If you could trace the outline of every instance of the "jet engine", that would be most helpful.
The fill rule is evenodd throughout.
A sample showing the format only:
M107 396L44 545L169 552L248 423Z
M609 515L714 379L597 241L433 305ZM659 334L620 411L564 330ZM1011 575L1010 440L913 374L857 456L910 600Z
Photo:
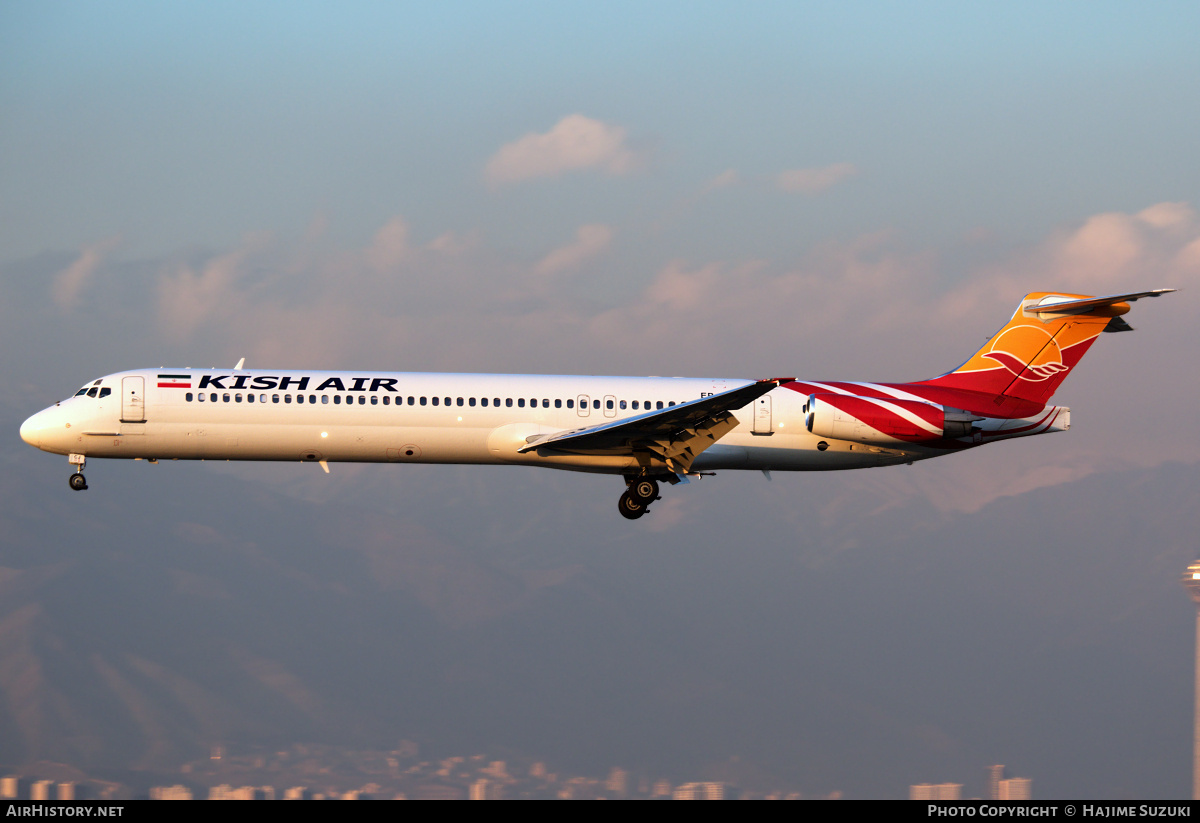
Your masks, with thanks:
M874 445L894 446L897 442L914 444L970 436L974 422L983 418L964 411L922 401L891 398L870 398L852 395L828 394L812 394L805 406L807 430L817 436Z

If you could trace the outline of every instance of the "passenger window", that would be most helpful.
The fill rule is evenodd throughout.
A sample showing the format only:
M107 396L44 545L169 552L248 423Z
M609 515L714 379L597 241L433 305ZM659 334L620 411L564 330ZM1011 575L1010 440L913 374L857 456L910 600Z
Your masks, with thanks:
M300 394L296 396L296 402L300 404L304 404L304 395Z
M667 404L671 407L675 406L676 404L676 402L675 401L671 401Z
M204 402L205 400L205 395L201 392L198 396L198 402Z
M473 408L476 404L476 398L472 397L468 399L468 406Z
M451 397L447 397L443 400L445 400L445 405L450 407L451 403Z
M614 401L610 399L605 401L605 405L606 409L611 410L614 408Z
M488 398L485 397L480 399L481 406L483 407L487 407L488 405Z
M272 397L272 403L278 403L280 402L278 394L273 394Z
M247 394L247 398L246 398L248 403L254 403L255 401L255 396L252 394Z
M500 398L494 398L493 400L493 404L495 407L499 407L501 405L500 400Z
M549 399L543 399L542 402L542 407L544 408L548 408L550 407L550 403Z
M634 410L638 410L639 408L639 401L634 400L633 402L632 400L632 409Z
M599 409L600 407L600 401L601 400L597 399L593 401L593 408L595 409Z
M627 404L625 400L621 400L619 403L619 407L623 410L627 408Z
M217 402L218 398L218 395L214 392L215 393L210 393L209 397L211 402Z
M372 395L370 400L372 405L377 405L378 403L378 396Z
M505 401L505 406L510 408L513 406L513 402L512 398L506 398Z
M462 407L464 404L464 400L462 397L458 397L460 398L457 398L457 406Z
M310 404L314 404L317 402L316 395L310 395L309 398L309 402Z
M656 406L657 409L662 409L664 406L663 401L657 401Z
M341 404L341 396L339 395L334 395L334 396L333 400L334 404Z
M322 404L328 404L329 402L329 395L323 395L322 394L321 399Z
M284 395L284 400L285 404L290 404L292 401L292 394L291 396L290 393Z
M560 398L556 398L554 402L554 406L557 410L562 408L562 401Z
M360 395L358 399L358 404L361 405L365 405L366 403L366 399L365 395Z
M384 394L382 401L384 406L385 405L389 405L390 401L389 396L385 395Z
M518 398L518 402L517 400L518 407L523 408L525 407L525 399L523 398Z
M572 399L567 399L566 404L566 408L570 409L574 408L574 400Z
M193 400L193 395L191 392L187 392L185 396L185 400L188 402L192 402Z
M432 405L436 406L439 405L439 399L438 397L434 397L430 400L432 400Z
M235 402L240 403L243 401L243 397L241 393L238 393L234 395Z
M420 405L424 407L427 403L427 398L423 396L421 397L420 398Z
M260 394L259 399L260 402L265 404L267 401L267 396L264 392L264 394Z

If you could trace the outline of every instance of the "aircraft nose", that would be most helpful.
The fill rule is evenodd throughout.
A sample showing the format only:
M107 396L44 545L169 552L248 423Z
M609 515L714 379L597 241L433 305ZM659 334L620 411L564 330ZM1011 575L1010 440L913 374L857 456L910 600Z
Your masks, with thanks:
M30 445L36 448L38 443L38 427L36 419L36 414L20 425L20 438Z
M20 428L20 437L27 443L35 447L40 447L40 440L41 426L38 420L39 414L35 414L23 422Z

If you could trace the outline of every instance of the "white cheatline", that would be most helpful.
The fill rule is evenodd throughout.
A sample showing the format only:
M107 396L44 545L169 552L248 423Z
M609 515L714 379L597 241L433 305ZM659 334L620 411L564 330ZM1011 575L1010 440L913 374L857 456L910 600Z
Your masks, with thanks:
M921 418L912 412L894 404L884 400L876 398L860 398L877 405L897 416L910 422L918 427L936 435L943 435L943 430L936 427Z
M902 390L880 384L851 381L849 385L856 385L860 386L887 394L898 399L916 401L932 405L938 405L931 402L926 399Z

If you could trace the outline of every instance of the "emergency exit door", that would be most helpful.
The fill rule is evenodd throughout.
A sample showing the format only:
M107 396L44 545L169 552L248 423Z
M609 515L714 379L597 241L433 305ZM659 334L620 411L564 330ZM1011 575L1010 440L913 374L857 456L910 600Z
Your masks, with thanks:
M773 434L772 412L772 400L769 394L756 399L754 410L754 417L752 433L755 435L769 435Z

